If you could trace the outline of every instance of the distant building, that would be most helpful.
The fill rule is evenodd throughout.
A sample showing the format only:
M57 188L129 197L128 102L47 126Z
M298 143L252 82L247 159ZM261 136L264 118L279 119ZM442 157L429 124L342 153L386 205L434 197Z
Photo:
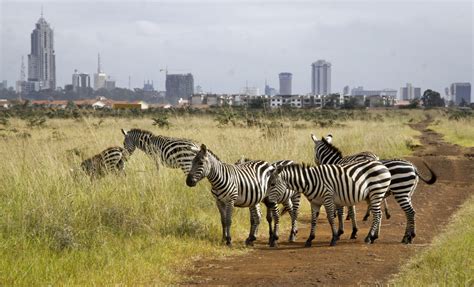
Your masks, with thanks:
M367 90L365 89L361 86L354 88L351 91L351 96L386 96L396 98L397 96L397 90L393 89L372 90Z
M31 52L28 56L28 81L39 83L37 84L29 84L29 86L33 86L38 88L38 90L50 89L53 90L56 88L56 75L54 41L54 32L41 14L40 18L36 24L36 27L31 34Z
M257 87L244 87L242 90L242 94L252 96L257 96L261 95L260 93L260 89Z
M462 82L464 83L452 83L450 89L451 94L453 98L453 100L456 105L460 105L463 101L463 99L465 103L469 105L471 102L471 84L467 82Z
M421 88L417 87L413 87L411 83L408 83L407 82L406 87L402 87L400 88L400 92L399 99L402 100L408 100L408 101L421 98Z
M287 72L284 72L279 74L279 81L280 85L279 94L282 95L291 95L292 93L292 74Z
M0 90L4 89L8 89L8 85L7 80L2 80L4 81L0 82Z
M106 88L107 75L102 71L101 67L101 63L100 54L98 54L98 64L97 73L94 74L94 90L98 90L102 88Z
M315 95L327 95L331 94L331 63L324 60L318 60L312 64L312 94Z
M116 84L115 80L113 80L109 78L109 79L106 80L104 84L104 88L110 91L111 90L115 89L116 88Z
M153 92L154 90L154 84L152 80L150 84L150 82L148 79L148 81L144 82L143 87L143 91L146 92Z
M350 95L350 88L347 84L343 89L343 94L344 96L349 95Z
M72 83L73 89L76 93L79 89L84 88L90 88L90 78L89 74L81 73L79 73L76 69L74 73L72 76Z
M188 99L194 92L194 82L193 75L190 73L186 74L166 74L166 99L170 104L174 105L178 104L179 99Z
M276 89L271 87L265 83L265 92L264 94L268 96L275 96L277 93Z

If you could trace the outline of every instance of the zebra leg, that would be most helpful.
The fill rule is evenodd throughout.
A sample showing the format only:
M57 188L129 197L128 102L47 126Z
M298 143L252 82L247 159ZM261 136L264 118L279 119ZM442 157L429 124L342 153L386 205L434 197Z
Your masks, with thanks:
M289 242L295 242L296 240L296 235L298 231L297 228L297 220L299 207L300 201L301 193L296 193L291 199L292 208L291 209L291 223L292 225L289 240Z
M279 238L279 219L280 217L278 205L275 203L274 203L271 208L271 215L273 216L275 224L274 227L274 231L270 239L270 243L269 244L270 247L277 247L277 242Z
M231 240L230 229L232 222L232 216L234 204L234 202L232 201L225 203L225 227L226 241L226 245L230 247L232 246Z
M352 224L352 232L350 238L351 239L356 239L358 230L356 218L356 210L355 206L351 206L349 207L348 208L348 215L351 220Z
M256 240L256 236L261 217L261 211L260 213L259 203L255 205L250 207L249 210L250 208L251 225L250 232L248 237L245 241L246 246L253 246L253 242Z
M415 231L415 215L416 213L412 205L411 200L411 199L405 196L405 197L399 199L398 200L396 195L395 194L395 198L405 213L407 220L407 222L405 234L401 242L407 244L411 244L413 240L414 237L416 236Z
M390 219L391 215L389 211L388 204L386 198L384 198L383 201L384 204L384 208L386 219Z
M272 218L272 210L274 203L271 203L268 197L265 197L263 201L266 207L266 218L268 223L269 229L269 243L271 247L272 238L273 238ZM251 223L252 225L252 221L251 219ZM252 219L252 216L251 217Z
M337 232L338 237L344 233L344 222L343 218L344 212L344 207L342 206L340 206L335 209L336 211L339 224L339 228Z
M331 196L324 199L324 205L326 210L327 218L332 230L332 238L330 244L330 246L335 246L337 241L338 239L339 241L339 233L341 230L337 231L336 226L334 221L335 217L333 216L334 212L336 206L335 206L333 201L332 196ZM338 215L340 222L343 222L343 211L342 214L338 210L343 210L343 206L337 207L338 211Z
M380 228L382 216L382 211L381 213L380 207L381 201L383 198L378 197L377 193L376 195L371 196L370 201L371 210L373 215L373 220L371 228L365 240L366 243L374 243L378 236Z
M311 203L311 216L312 214L311 221L311 229L310 234L305 244L305 247L311 247L312 243L312 239L313 241L315 237L316 223L317 225L317 218L318 218L321 205L313 203Z
M366 213L363 218L363 221L367 221L370 215L371 208L370 203L371 202L367 202L368 204L367 208Z
M351 219L349 211L350 207L347 207L348 211L347 215L345 220L347 220L345 221L351 220Z
M222 229L222 240L225 241L227 237L226 230L226 204L218 200L216 200L216 204L219 211L220 212Z

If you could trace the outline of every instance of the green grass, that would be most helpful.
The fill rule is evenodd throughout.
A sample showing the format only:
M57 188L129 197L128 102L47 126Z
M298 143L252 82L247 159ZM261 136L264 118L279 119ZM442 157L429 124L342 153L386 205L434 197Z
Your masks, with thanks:
M435 122L434 124L430 125L430 128L443 135L444 140L461 146L468 147L474 147L474 117L469 117L471 118L467 118L456 120L451 120L447 118L444 118Z
M314 122L281 118L282 126L265 129L256 127L248 128L242 126L217 128L217 123L211 117L171 117L171 129L160 129L152 125L152 119L127 119L107 118L99 125L99 119L86 118L81 121L69 120L48 120L44 127L28 127L25 121L13 118L0 131L0 232L0 285L95 284L172 284L183 279L183 272L196 258L226 256L250 252L242 246L249 229L248 209L235 209L232 230L234 249L222 246L220 219L206 179L193 188L185 186L185 176L181 171L164 168L157 171L152 161L138 150L126 164L126 177L109 176L92 182L77 169L82 159L92 156L109 146L122 144L123 139L120 129L138 127L150 130L157 134L190 138L204 143L226 162L234 162L242 156L268 160L289 159L313 163L313 144L309 135L314 132L319 136L333 133L335 144L346 154L368 150L378 153L382 158L399 157L410 154L410 144L416 142L413 137L418 134L404 124L414 117L420 117L420 112L398 112L379 112L376 120L346 120L331 128L317 128ZM260 238L266 238L267 226L264 218L260 227ZM283 222L282 236L287 237L289 224L286 216ZM301 212L307 213L307 206Z
M410 260L408 264L403 267L400 272L389 284L397 286L474 286L474 280L474 197L471 197L455 214L444 232L435 238L431 246Z

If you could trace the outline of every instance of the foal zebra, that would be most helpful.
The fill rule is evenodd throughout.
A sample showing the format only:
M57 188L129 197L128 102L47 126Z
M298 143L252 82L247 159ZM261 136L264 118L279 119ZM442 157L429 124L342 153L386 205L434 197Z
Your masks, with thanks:
M109 147L100 153L92 157L85 160L81 163L81 168L86 174L92 178L98 178L103 176L108 173L113 172L120 172L124 170L125 163L128 159L129 155L128 151L121 147Z
M321 205L325 207L328 220L331 226L333 236L330 245L333 246L339 238L340 232L337 231L334 222L334 207L338 208L344 206L351 206L363 200L370 200L372 212L374 214L371 228L364 242L372 243L378 238L381 221L381 216L380 205L390 183L390 174L387 168L378 161L359 161L342 165L329 165L311 166L296 164L281 167L277 167L275 171L271 174L269 181L268 193L269 199L284 192L288 189L303 193L311 203L312 220L311 221L311 231L306 243L306 247L310 247L315 236L316 225Z
M297 220L301 196L302 193L287 189L280 194L274 195L270 199L267 195L262 202L266 205L267 211L266 217L269 227L269 246L274 248L278 239L279 221L279 214L283 215L286 211L290 214L291 220L291 229L289 237L289 242L295 242L297 231ZM294 162L290 160L282 160L271 163L272 167L284 166L292 164ZM246 158L242 158L235 164L241 164L253 160ZM281 214L277 204L283 204L283 209ZM274 227L272 231L272 218L275 218ZM272 212L277 214L272 216Z
M159 135L155 135L149 131L138 129L133 129L128 132L122 129L122 132L124 136L124 147L131 155L137 147L138 148L154 159L157 169L159 169L159 164L172 168L180 168L186 175L191 168L191 164L196 152L199 148L197 144L188 139L175 138Z
M387 167L391 174L391 181L387 195L393 194L397 202L405 213L407 219L407 223L405 233L402 242L406 244L411 243L416 235L415 230L415 211L412 205L411 198L416 188L419 179L420 179L429 185L436 183L437 178L436 174L423 162L431 174L431 179L424 179L419 173L414 164L406 160L398 159L393 159L389 160L381 160L381 163ZM332 145L332 135L327 136L329 140L322 139L320 142L312 134L312 138L315 144L315 157L318 158L321 163L326 163L330 160L335 161L341 160L341 155L337 148ZM369 214L366 213L364 219L365 221ZM326 152L317 152L320 150L324 150Z
M275 168L266 161L251 161L235 165L222 162L203 144L192 162L192 166L186 180L187 186L194 187L201 180L206 177L212 185L211 191L216 200L216 203L220 213L223 232L223 238L228 246L231 246L231 238L230 229L232 221L232 213L234 207L248 207L250 210L250 222L251 226L249 235L245 242L248 245L252 245L255 240L258 227L261 218L260 203L265 198L267 187L267 182L271 172Z

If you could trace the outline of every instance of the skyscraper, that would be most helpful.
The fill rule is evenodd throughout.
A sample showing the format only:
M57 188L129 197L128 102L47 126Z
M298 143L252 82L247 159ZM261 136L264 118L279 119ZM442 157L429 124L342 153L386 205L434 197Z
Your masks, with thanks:
M399 99L407 101L421 98L421 88L417 87L412 87L414 86L410 83L408 83L407 82L406 87L401 87L400 90Z
M456 105L459 105L464 101L468 106L471 102L471 84L467 82L463 83L455 83L451 84L451 94L453 98L453 100Z
M318 60L312 64L312 95L329 95L331 92L331 63L324 60Z
M33 82L38 86L40 90L46 89L50 89L54 90L56 87L56 79L54 41L54 33L50 26L43 17L43 12L41 16L36 24L36 28L31 32L31 52L28 56L28 81Z
M98 90L102 88L106 88L107 75L102 71L101 66L101 61L100 54L98 54L98 64L97 73L94 74L94 90Z
M194 80L192 74L188 73L189 74L166 74L166 98L169 103L174 105L177 104L180 98L184 99L188 99L194 92Z
M280 95L291 95L292 93L292 74L287 72L284 72L279 74L279 81L280 85L279 92Z

